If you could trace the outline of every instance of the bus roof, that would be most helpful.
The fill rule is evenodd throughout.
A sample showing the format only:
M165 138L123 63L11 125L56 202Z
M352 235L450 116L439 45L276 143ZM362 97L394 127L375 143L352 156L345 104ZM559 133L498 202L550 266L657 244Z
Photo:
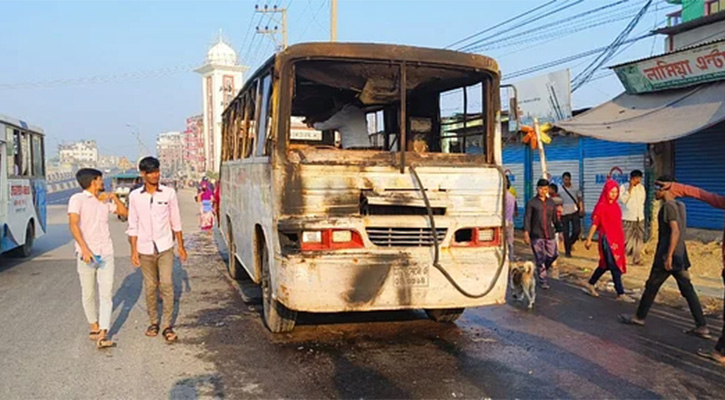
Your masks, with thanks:
M295 44L272 56L255 71L246 81L244 85L237 95L238 98L255 79L262 75L277 59L282 64L302 59L356 59L405 62L413 64L419 63L475 69L487 72L492 75L501 76L498 64L494 59L483 55L443 49L430 48L388 44L367 43L315 42Z
M2 114L0 114L0 123L14 126L23 129L36 133L40 134L44 134L44 130L40 127L26 123L25 121L18 119Z
M304 43L292 45L275 56L284 61L311 57L336 58L351 58L386 61L392 60L397 61L404 61L412 63L424 63L464 67L485 70L493 74L499 74L499 67L495 60L487 56L444 49L429 48L390 44L323 42L319 43Z

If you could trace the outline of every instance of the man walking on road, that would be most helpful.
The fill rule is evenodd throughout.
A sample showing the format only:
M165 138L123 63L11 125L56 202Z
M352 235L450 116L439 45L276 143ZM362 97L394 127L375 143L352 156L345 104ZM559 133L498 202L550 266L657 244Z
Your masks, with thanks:
M625 236L625 257L632 257L632 264L637 265L641 265L641 250L643 245L645 224L644 219L644 212L646 197L646 193L644 187L641 183L643 173L639 170L633 170L630 174L630 181L620 187L620 200L622 211L622 217Z
M655 183L663 188L662 189L670 192L675 197L688 197L700 200L718 209L725 209L725 196L711 193L697 187L672 182L658 181ZM711 359L719 363L720 365L725 366L725 322L722 333L714 349L715 350L698 350L698 354L703 357ZM721 275L725 286L725 241L724 239L722 252L723 258L723 267ZM725 239L725 231L722 236ZM725 321L725 310L723 318Z
M159 184L160 178L160 163L155 157L146 157L139 162L139 169L144 181L144 186L129 193L129 204L128 233L131 245L131 261L134 266L141 267L145 289L146 303L150 324L145 334L150 337L157 336L160 330L158 314L157 290L160 290L163 304L162 320L164 329L161 334L167 342L175 342L178 338L172 327L172 315L174 307L174 289L172 275L174 263L174 240L178 245L179 258L183 263L188 259L184 246L177 195L173 189Z
M695 328L685 332L704 338L711 338L699 299L692 284L688 270L691 266L684 240L686 229L686 212L684 204L676 200L672 191L664 190L663 186L657 186L656 198L663 201L662 205L658 214L658 240L653 265L635 316L620 315L620 321L627 324L642 326L660 288L670 275L676 279L681 294L686 300L696 324ZM657 180L663 182L673 182L674 178L666 176Z
M524 221L524 242L531 245L538 273L538 280L542 289L549 289L548 276L554 262L558 256L554 225L557 218L556 210L556 206L553 200L548 197L549 185L549 181L545 179L540 179L537 183L537 196L528 201L525 212Z
M564 172L562 175L563 184L560 196L563 202L562 209L562 219L564 240L565 254L566 257L571 257L571 253L573 248L573 244L579 239L581 232L581 219L584 215L584 209L581 191L573 187L571 182L572 178L570 172Z
M105 193L102 172L94 169L84 168L77 171L76 178L83 191L72 196L68 203L69 228L75 241L76 262L81 286L83 308L90 326L89 339L96 340L98 349L114 346L108 335L112 311L112 292L114 273L114 252L108 224L108 214L113 213L127 217L127 208L114 194ZM100 302L100 309L96 305L96 283L98 287L98 295Z

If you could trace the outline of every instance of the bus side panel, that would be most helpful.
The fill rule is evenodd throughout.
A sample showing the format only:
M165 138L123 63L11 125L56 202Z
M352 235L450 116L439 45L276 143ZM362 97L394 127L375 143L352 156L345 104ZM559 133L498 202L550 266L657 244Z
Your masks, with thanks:
M227 225L230 221L232 225L231 231L237 252L237 256L251 278L257 283L261 278L260 271L257 270L255 242L256 230L259 226L264 233L267 247L272 261L272 246L275 241L273 234L272 223L274 210L271 186L271 167L266 157L225 163L223 172L222 201L223 228L225 233L229 231Z
M25 235L27 227L32 218L34 222L35 236L38 237L45 233L45 181L38 184L42 200L42 204L36 208L35 200L38 195L36 192L36 185L28 179L8 179L9 192L9 196L7 220L6 224L7 228L7 236L3 238L3 250L5 251L25 244Z
M47 189L46 180L42 178L35 178L37 179L32 179L30 183L33 195L33 203L35 210L35 237L37 238L43 235L47 230Z

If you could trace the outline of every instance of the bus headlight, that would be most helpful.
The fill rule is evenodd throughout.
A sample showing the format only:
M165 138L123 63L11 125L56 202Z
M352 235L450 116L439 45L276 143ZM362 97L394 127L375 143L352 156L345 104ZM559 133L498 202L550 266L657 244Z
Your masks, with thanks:
M302 234L302 240L303 244L306 243L321 243L322 241L322 232L320 231L304 231Z
M364 246L361 235L356 230L342 229L325 229L318 231L303 231L302 236L301 251L319 251L363 248Z
M498 246L500 241L500 233L501 229L498 227L488 227L484 228L462 228L455 231L453 246L460 247L477 247Z
M352 231L346 230L336 230L332 232L332 242L337 243L343 243L352 241Z

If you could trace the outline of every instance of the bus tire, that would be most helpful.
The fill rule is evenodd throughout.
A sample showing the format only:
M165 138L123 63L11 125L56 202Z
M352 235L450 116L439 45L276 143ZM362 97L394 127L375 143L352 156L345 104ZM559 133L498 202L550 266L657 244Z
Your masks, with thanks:
M231 221L227 220L227 231L228 253L228 257L227 270L229 275L232 279L239 280L244 278L246 274L242 272L242 268L236 256L236 247L233 236L232 232L232 228Z
M259 255L262 269L261 285L262 289L263 315L265 324L270 331L274 333L281 333L293 331L295 325L297 312L289 309L281 303L272 297L272 291L269 261L269 255L265 244L263 240L259 249L260 253Z
M34 227L32 219L27 225L26 230L25 243L22 245L14 249L11 253L14 257L23 258L28 258L31 254L34 241Z
M437 322L446 323L454 322L456 320L460 317L464 310L464 308L452 308L450 309L425 309L427 316L432 320Z

